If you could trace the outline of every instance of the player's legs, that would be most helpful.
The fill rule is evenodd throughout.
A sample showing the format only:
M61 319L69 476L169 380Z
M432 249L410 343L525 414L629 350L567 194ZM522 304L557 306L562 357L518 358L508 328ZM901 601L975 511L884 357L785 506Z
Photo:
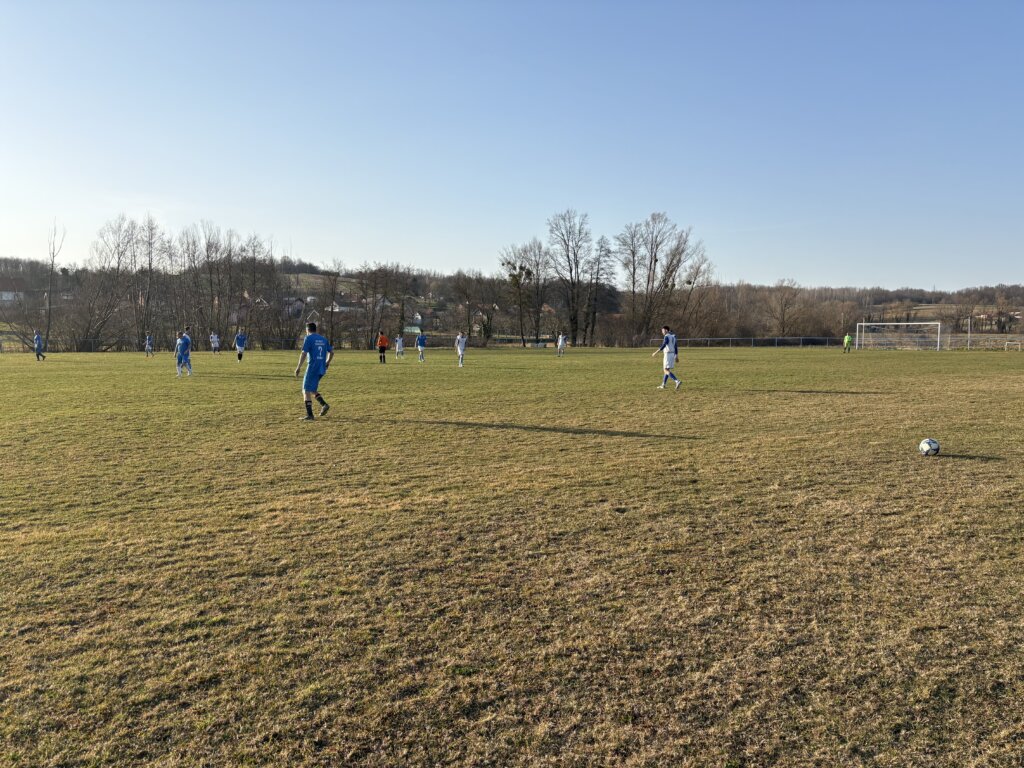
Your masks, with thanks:
M424 349L423 347L419 347L417 348L418 354L418 362L425 362Z
M306 412L305 420L313 420L312 401L314 397L321 406L320 415L322 416L329 410L329 406L319 393L318 389L321 376L310 373L308 369L302 384L304 404Z

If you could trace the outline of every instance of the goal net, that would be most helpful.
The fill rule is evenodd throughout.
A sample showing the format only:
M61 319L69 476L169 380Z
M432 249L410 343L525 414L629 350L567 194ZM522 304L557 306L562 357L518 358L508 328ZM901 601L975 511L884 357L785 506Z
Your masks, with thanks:
M860 349L906 349L941 350L941 322L868 323L862 322L857 324L855 348Z

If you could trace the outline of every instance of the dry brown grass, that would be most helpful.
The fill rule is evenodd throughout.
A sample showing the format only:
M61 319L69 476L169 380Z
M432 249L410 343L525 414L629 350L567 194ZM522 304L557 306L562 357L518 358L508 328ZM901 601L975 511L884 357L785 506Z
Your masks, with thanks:
M658 365L642 352L573 352L561 362L548 353L471 351L461 371L447 352L380 368L371 354L344 353L323 385L333 412L314 424L302 424L291 354L251 354L243 364L198 354L195 379L176 381L167 356L149 362L135 355L0 356L0 764L16 766L245 765L1003 766L1024 764L1024 548L1021 419L1023 355L839 352L814 350L711 350L684 354L685 389L657 392ZM925 435L941 440L945 456L923 460L914 449Z

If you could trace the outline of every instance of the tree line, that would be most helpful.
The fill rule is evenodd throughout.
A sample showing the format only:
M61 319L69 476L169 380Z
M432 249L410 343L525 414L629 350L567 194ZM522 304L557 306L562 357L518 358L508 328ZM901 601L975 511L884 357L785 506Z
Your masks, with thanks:
M475 343L539 344L562 332L577 346L634 346L647 344L666 323L684 337L842 336L859 321L877 322L940 319L960 331L972 317L975 330L1008 333L1019 329L1024 286L1004 285L951 292L876 288L807 288L785 279L771 286L718 282L702 242L662 212L623 226L619 232L595 237L587 214L570 208L552 215L538 235L499 250L494 271L462 270L447 275L397 263L313 264L279 253L273 241L255 234L244 236L206 221L169 233L150 217L137 220L121 215L103 225L85 260L62 261L63 235L55 228L49 233L47 259L0 259L0 334L26 344L37 329L51 349L88 351L139 349L148 331L162 348L172 345L175 331L191 325L201 346L212 331L228 340L242 328L256 347L293 349L307 320L314 319L336 344L371 349L379 329L391 335L418 328L437 338L465 331Z

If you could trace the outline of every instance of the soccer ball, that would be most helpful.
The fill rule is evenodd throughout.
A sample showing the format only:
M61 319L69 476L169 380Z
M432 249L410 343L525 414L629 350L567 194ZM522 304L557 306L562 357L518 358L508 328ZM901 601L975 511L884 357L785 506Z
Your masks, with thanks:
M919 445L919 451L922 456L930 456L937 455L940 450L939 442L930 438L925 438Z

